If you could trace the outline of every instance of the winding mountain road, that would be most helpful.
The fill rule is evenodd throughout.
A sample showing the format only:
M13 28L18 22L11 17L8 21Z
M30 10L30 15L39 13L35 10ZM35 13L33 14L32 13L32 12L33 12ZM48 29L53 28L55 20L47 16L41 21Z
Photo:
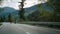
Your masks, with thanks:
M7 23L3 23L0 27L0 34L60 34L60 30L56 29L55 29L44 27L35 26L23 24L17 24L11 23L13 24Z

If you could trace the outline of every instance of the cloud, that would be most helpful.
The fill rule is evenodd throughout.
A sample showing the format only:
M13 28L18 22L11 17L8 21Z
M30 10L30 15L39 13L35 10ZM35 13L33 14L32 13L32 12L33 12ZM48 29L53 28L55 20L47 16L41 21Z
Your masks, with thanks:
M22 1L20 0L4 0L3 3L2 7L7 7L5 6L10 7L17 9L19 9L18 5L20 4L18 2ZM41 2L40 0L38 3L38 0L26 0L24 3L24 8L27 8L37 4L40 4Z

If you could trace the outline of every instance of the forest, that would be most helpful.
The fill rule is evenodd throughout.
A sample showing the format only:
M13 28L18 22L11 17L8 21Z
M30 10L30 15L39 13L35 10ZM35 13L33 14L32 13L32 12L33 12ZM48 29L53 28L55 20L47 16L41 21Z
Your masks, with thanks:
M31 10L32 14L31 12L28 16L24 16L25 12L24 11L24 7L23 9L24 5L25 4L23 4L25 0L24 1L22 0L23 1L18 3L21 3L21 7L19 7L20 11L19 9L17 14L18 16L11 14L13 13L7 13L9 14L0 16L0 22L29 22L27 21L32 22L34 21L35 22L60 22L60 0L47 0L47 2L35 5L35 6L37 10L32 12ZM0 12L0 13L4 11L4 10L5 9L0 7ZM0 6L2 5L2 0L0 0ZM41 0L39 0L39 1L40 1Z

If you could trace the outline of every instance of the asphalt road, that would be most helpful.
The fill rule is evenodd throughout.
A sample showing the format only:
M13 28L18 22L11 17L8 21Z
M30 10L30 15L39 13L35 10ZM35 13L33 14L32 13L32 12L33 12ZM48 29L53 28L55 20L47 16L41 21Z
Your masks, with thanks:
M44 27L35 26L23 24L15 24L11 23L13 24L7 23L2 23L4 24L0 26L0 34L60 34L60 30L56 29L55 29Z

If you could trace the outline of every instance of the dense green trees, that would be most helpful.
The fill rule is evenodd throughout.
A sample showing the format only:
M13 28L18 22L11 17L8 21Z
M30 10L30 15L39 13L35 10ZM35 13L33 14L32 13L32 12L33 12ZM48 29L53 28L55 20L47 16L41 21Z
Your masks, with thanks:
M10 13L9 15L8 13L8 22L14 22L15 21L15 17Z
M3 17L0 17L0 22L4 22Z
M38 22L44 21L42 22L46 21L49 22L47 21L52 21L52 13L48 12L49 11L45 11L39 12L41 11L36 11L34 12L28 16L28 19L31 21L40 21Z
M54 21L60 21L60 0L49 0L48 3L50 5L54 7L55 9L53 17L54 17Z
M60 1L58 0L49 0L45 3L44 3L36 5L37 9L37 11L36 11L31 14L30 14L28 18L30 18L30 20L35 21L50 21L59 22L60 20ZM46 9L47 8L49 9ZM38 14L38 12L39 12L39 13ZM33 15L33 16L32 17L32 15ZM37 15L37 16L36 17L36 15Z
M56 10L55 8L56 14L55 12L56 21L60 21L60 0L56 0L55 2L55 6Z
M19 18L18 19L21 19L19 21L24 21L24 20L28 20L29 19L30 21L57 21L57 22L60 21L60 0L49 0L46 3L39 4L35 6L37 7L37 11L34 12L32 13L28 16L28 19L27 19L27 17L24 16L24 8L23 8L24 7L24 2L25 0L22 0L22 2L18 2L21 3L21 5L19 5L19 9L21 9L19 10ZM14 18L12 14L7 15L7 17L6 16L2 18L2 17L0 17L0 21L9 21L10 22L16 21L15 17ZM0 8L0 11L4 10L2 8ZM0 0L0 3L2 3L1 0ZM46 5L46 7L44 8L43 7ZM46 8L49 8L46 10ZM51 9L51 10L48 10L48 9ZM41 5L44 5L44 6ZM50 8L47 7L50 7ZM0 4L0 5L2 5ZM20 7L20 6L22 6ZM52 9L51 8L52 8ZM26 18L26 19L25 19Z
M10 13L4 16L1 16L0 18L0 22L15 22L15 17Z

